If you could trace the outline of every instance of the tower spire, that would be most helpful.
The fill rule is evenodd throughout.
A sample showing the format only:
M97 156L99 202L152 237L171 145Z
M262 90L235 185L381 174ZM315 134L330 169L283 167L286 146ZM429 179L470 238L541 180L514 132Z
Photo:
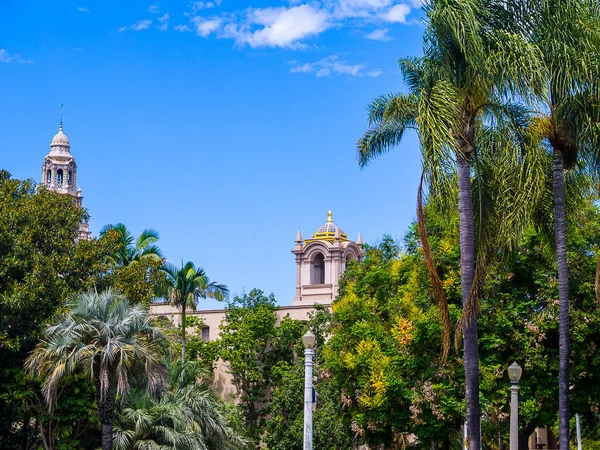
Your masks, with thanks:
M63 118L64 108L64 104L61 103L60 116L60 124L59 128L61 132L63 128Z

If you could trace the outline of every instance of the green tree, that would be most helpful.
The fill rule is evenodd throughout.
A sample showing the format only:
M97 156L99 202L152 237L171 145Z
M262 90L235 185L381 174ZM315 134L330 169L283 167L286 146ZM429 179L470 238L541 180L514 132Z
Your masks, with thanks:
M276 311L275 299L273 295L266 296L261 290L255 289L236 297L228 304L222 324L219 339L221 349L219 356L223 359L228 371L232 376L232 381L237 390L246 426L251 436L258 441L263 430L265 419L269 411L268 404L271 393L280 381L280 375L294 362L294 348L299 342L304 329L303 324L286 316L278 322Z
M106 266L104 262L109 250L105 243L95 239L76 242L78 225L86 216L86 211L76 207L68 195L61 195L36 185L33 181L12 179L6 171L0 171L0 357L2 364L0 375L0 448L10 450L42 445L40 435L41 426L48 429L50 417L40 412L38 396L39 385L24 373L23 363L35 345L43 326L56 313L63 309L65 299L75 292L91 288L95 282L101 280ZM54 417L52 426L55 441L60 442L67 438L73 441L73 436L67 428L88 429L92 425L87 419L88 415L80 414L78 424ZM77 401L77 394L70 390L64 390L65 402ZM82 440L72 447L83 448Z
M428 276L416 243L411 241L412 251L408 254L401 254L398 246L388 237L384 237L380 245L367 248L364 263L348 266L341 283L339 298L334 302L331 336L322 350L324 368L330 373L339 393L343 407L340 414L351 427L352 437L359 443L393 449L403 448L409 435L417 436L419 445L428 445L430 441L442 442L455 434L463 420L464 397L460 394L464 386L461 374L460 358L451 353L445 364L441 362L442 356L437 350L442 330L437 311L431 300ZM461 298L456 241L445 239L444 249L449 250L448 241L453 243L452 249L446 257L453 263L440 275L448 292L450 318L456 323ZM438 259L437 239L433 239L432 246ZM433 238L437 237L433 226Z
M64 378L57 393L57 400L55 408L49 410L45 400L40 391L38 383L31 383L31 388L23 389L32 407L32 413L41 442L36 442L33 448L40 448L41 444L45 450L60 450L97 449L100 444L100 438L98 416L95 402L94 389L87 378L80 371ZM33 393L26 392L30 389L37 391Z
M313 437L314 447L322 450L347 449L352 446L352 436L349 421L344 418L342 411L346 406L341 400L341 395L329 371L323 369L321 362L321 351L330 332L331 314L326 306L316 304L307 326L316 336L316 351L313 368L314 384L316 395L316 409L313 414ZM266 426L265 444L272 450L301 450L303 442L304 420L303 407L304 397L304 366L303 349L301 341L296 348L297 360L293 366L286 365L277 367L281 373L277 375L280 380L273 391L269 407L270 414Z
M162 262L163 255L159 247L155 244L159 239L159 235L157 231L152 229L145 229L136 240L130 230L122 223L105 225L100 231L100 237L114 235L116 242L112 255L110 255L111 261L116 266L124 267L139 263L144 260L150 260Z
M341 283L340 296L334 303L331 336L321 354L346 407L340 411L341 419L352 424L357 440L370 446L383 445L387 448L402 447L401 441L409 435L417 436L419 445L425 446L431 442L448 447L451 438L458 442L464 407L462 365L459 355L451 354L444 365L435 349L441 334L441 327L431 302L432 292L417 231L414 225L406 236L403 253L386 237L378 247L368 247L363 263L349 266ZM558 281L555 275L555 257L543 234L531 227L526 232L511 257L494 263L484 289L479 322L481 355L480 362L483 422L482 437L487 448L497 448L499 438L505 442L508 436L509 400L507 367L515 359L525 369L520 386L520 449L527 449L527 439L536 426L554 426L558 411L559 331ZM600 246L600 214L589 198L578 203L574 220L578 224L568 229L568 261L573 277L570 293L572 299L573 371L570 381L574 408L586 423L596 424L600 392L598 380L600 364L596 349L600 330L596 324L600 317L594 298L594 280L595 256ZM427 211L431 247L449 303L452 322L457 322L461 300L459 243L456 213L449 218L434 211Z
M154 287L164 281L164 274L161 270L163 263L163 255L156 243L159 239L158 231L151 229L145 229L137 239L121 222L114 225L110 224L103 227L100 232L101 239L109 249L109 254L107 258L108 267L103 280L97 284L101 287L112 287L122 293L131 301L135 303L149 304L154 294Z
M151 388L158 386L164 377L164 371L160 358L164 345L164 338L158 330L150 324L146 309L138 305L132 305L124 298L109 290L99 294L91 292L74 296L68 303L68 311L55 322L45 328L42 340L27 359L26 366L30 372L44 380L43 387L44 396L51 409L55 404L60 384L65 377L80 369L93 381L99 418L102 428L102 450L112 450L113 421L117 397L123 397L129 390L128 376L137 370L143 370Z
M424 57L400 60L400 68L410 93L380 96L369 107L370 128L358 142L359 165L364 166L374 158L389 150L401 142L405 129L416 129L419 133L424 169L433 198L442 195L451 181L455 180L458 192L460 227L461 283L464 317L461 322L464 335L464 368L466 376L467 420L469 443L476 450L480 449L480 423L477 304L483 269L476 270L476 262L481 266L485 265L486 252L477 252L471 178L472 170L478 171L477 160L494 151L488 146L494 142L487 135L500 136L506 132L518 138L524 117L522 109L504 101L510 93L530 98L532 92L543 96L543 72L535 69L542 67L537 49L519 35L498 27L497 18L504 15L502 3L484 0L448 1L430 1L426 6L427 26L424 36ZM481 223L479 230L484 229L487 224ZM449 315L442 310L442 317Z
M133 391L126 404L118 413L116 419L114 448L118 450L139 449L139 448L152 449L175 448L183 450L237 450L247 448L248 442L241 435L240 431L233 428L230 423L227 408L212 389L203 382L197 382L203 376L195 362L186 362L184 366L175 364L170 367L170 383L168 388L159 395L142 390Z
M227 286L210 281L203 268L198 268L191 262L186 262L179 270L175 265L168 263L161 268L166 277L164 281L156 286L155 293L160 296L166 297L171 304L181 310L181 336L182 350L181 357L182 363L185 363L186 351L186 329L187 325L186 314L187 308L196 309L197 301L202 298L213 298L219 300L223 300L227 298L229 294Z
M548 75L549 95L541 98L544 112L530 129L530 136L533 141L542 142L552 156L552 178L554 221L554 230L559 286L560 312L560 364L559 383L561 443L568 446L570 409L569 404L570 330L569 319L569 282L565 200L565 170L576 169L578 161L588 163L593 169L598 170L600 135L600 92L598 88L598 80L600 76L600 63L598 56L600 49L600 10L596 1L584 0L565 0L532 2L528 0L515 0L510 3L521 19L508 25L527 36L541 51ZM597 283L597 296L600 292L600 283Z

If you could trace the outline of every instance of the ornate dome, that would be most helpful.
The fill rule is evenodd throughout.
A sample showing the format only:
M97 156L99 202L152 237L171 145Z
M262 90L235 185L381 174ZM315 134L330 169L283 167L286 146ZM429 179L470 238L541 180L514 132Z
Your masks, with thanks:
M340 238L343 240L347 240L347 234L344 233L343 230L333 223L332 218L332 213L329 209L327 222L318 229L313 235L313 239L326 239L330 240L335 238L336 231L339 230Z
M61 122L59 129L59 132L54 136L51 142L50 147L63 147L70 148L70 143L69 139L63 132L63 127Z

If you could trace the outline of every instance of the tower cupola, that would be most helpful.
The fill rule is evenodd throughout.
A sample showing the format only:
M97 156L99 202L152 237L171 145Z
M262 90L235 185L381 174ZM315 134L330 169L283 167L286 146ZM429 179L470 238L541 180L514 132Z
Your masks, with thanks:
M292 251L296 256L297 272L296 294L293 305L311 305L315 303L329 304L336 298L339 287L339 280L349 261L362 261L364 254L362 247L355 242L349 240L347 234L333 222L332 212L328 211L326 223L317 229L310 239L303 240L299 230L295 241L296 245ZM359 239L362 244L362 238L359 233Z
M73 201L77 206L82 207L82 202L83 198L81 188L77 188L77 166L74 158L70 151L70 140L63 131L62 114L61 110L61 120L58 133L52 139L49 152L45 157L42 167L42 183L46 188L62 194L67 194L73 197ZM91 235L89 231L89 226L87 222L82 222L79 227L78 239L89 239Z
M66 134L64 134L63 129L62 120L58 132L53 138L50 145L50 150L49 155L60 156L70 156L70 141Z

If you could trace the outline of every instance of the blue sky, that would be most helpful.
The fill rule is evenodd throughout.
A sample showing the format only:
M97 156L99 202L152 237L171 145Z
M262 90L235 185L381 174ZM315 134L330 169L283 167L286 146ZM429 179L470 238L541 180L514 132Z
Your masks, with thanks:
M58 128L60 105L64 103L64 126L78 165L78 183L82 188L94 235L106 223L123 222L138 235L144 227L158 229L166 258L179 265L182 258L205 268L211 279L227 284L235 294L256 287L275 294L279 304L290 304L295 290L295 262L291 251L298 227L307 238L326 220L327 209L332 208L334 221L354 240L360 230L366 242L375 243L385 232L400 239L413 219L420 164L417 137L408 135L403 145L360 171L356 162L356 141L366 129L366 106L377 95L404 89L397 67L398 58L420 54L422 30L418 0L323 0L319 2L263 0L247 2L228 0L206 2L65 0L58 2L3 0L0 4L0 86L3 92L0 113L0 166L19 178L39 179L42 161ZM219 307L209 300L200 307Z

